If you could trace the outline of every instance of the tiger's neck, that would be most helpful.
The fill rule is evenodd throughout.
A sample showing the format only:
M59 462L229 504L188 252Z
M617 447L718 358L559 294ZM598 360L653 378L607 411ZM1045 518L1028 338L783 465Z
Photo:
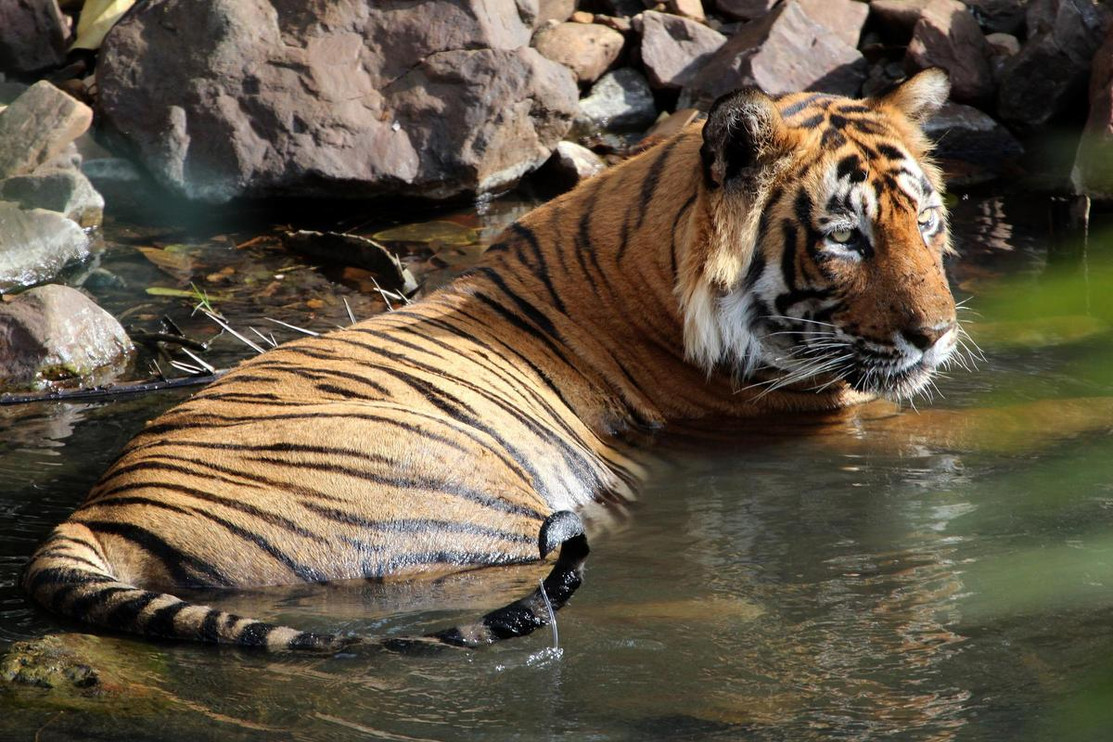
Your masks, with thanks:
M741 415L779 409L830 409L848 404L847 390L834 388L822 393L784 389L771 394L724 369L707 370L686 357L683 314L678 297L678 273L707 240L708 195L700 165L701 130L696 127L605 173L531 213L510 228L458 287L457 296L491 292L530 332L542 333L561 346L564 360L534 359L553 380L565 387L586 387L580 396L611 397L612 417L625 415L653 424L714 414ZM579 373L568 373L569 362Z

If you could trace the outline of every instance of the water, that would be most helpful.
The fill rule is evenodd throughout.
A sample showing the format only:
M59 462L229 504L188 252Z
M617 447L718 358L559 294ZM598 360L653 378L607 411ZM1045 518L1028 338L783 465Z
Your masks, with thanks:
M61 633L56 643L100 672L100 692L0 686L0 739L440 740L855 739L1101 740L1113 735L1113 446L1112 241L1097 235L1086 253L1048 253L1042 201L971 197L954 206L963 255L952 271L960 297L973 296L968 319L988 358L976 372L956 372L938 384L942 397L914 412L876 404L841 415L715 425L663 434L645 451L656 473L630 511L596 518L585 585L559 617L560 649L547 631L481 651L406 656L375 649L340 657L281 657L91 634L29 607L16 585L20 568L38 540L73 508L126 440L148 419L189 393L184 390L107 403L49 404L0 410L0 652L15 642ZM175 235L165 240L194 261L175 277L134 253L155 238L116 227L100 265L129 280L97 291L101 303L149 322L168 311L192 334L214 335L206 320L189 317L190 300L144 296L143 288L166 278L179 287L233 267L218 306L237 323L261 326L268 315L320 329L345 321L343 304L325 300L347 295L360 317L376 310L376 300L326 282L327 275L277 250L227 249L245 235ZM485 570L427 584L310 586L203 597L217 605L306 628L386 636L418 633L473 617L532 589L543 568ZM440 217L469 231L465 237L409 241L411 265L449 270L467 261L517 207L496 207L489 214ZM209 356L223 366L246 350L223 336ZM263 296L278 275L302 277Z

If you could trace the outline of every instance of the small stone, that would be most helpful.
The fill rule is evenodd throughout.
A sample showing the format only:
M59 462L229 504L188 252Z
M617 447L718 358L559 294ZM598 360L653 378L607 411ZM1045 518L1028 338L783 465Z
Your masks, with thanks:
M589 149L573 142L563 141L557 144L549 163L550 173L560 182L570 188L579 183L596 175L606 169L606 165L602 159Z
M534 38L533 45L540 54L571 69L580 83L591 83L598 79L617 59L622 50L625 40L621 33L602 25L575 23L570 22L543 29Z
M707 59L726 42L726 37L696 22L677 16L647 10L642 17L641 57L652 87L679 90L689 81Z
M589 95L580 101L580 116L576 118L579 126L586 129L635 130L644 128L652 124L656 118L657 112L652 92L646 79L633 68L620 68L604 75L591 89Z
M7 0L0 4L0 71L28 73L59 66L65 61L66 44L69 34L68 24L58 5L57 0Z
M605 26L625 35L630 33L633 29L632 19L627 17L620 17L595 14L592 17L595 23Z
M88 254L90 238L78 224L58 213L41 209L23 210L16 204L0 200L0 293L16 288L42 282L57 274L68 262L85 258Z
M595 21L595 14L584 11L574 11L568 20L575 23L590 24Z
M747 85L755 85L770 94L781 94L805 89L853 96L857 95L865 78L867 65L863 56L833 31L812 19L797 0L789 0L759 20L745 25L716 52L712 55L681 93L678 106L706 109L717 97Z
M0 387L7 389L48 387L54 384L97 375L97 382L123 368L135 348L118 321L79 291L62 285L45 285L28 290L0 307Z
M1023 146L1008 130L985 113L971 106L948 102L923 127L924 131L936 144L933 156L944 168L949 186L964 186L991 181L1008 171L1024 154Z
M991 49L991 53L997 56L1011 57L1019 53L1021 46L1019 41L1015 36L1005 33L991 33L985 37Z
M965 5L957 0L932 0L922 14L914 29L912 40L907 50L906 61L911 71L941 66L950 75L952 96L955 100L973 102L982 101L990 97L994 90L993 74L989 61L989 48L977 23Z
M779 0L715 0L715 7L721 13L736 19L747 20L758 18L770 12Z
M0 200L18 203L25 210L38 208L61 213L84 228L100 226L103 217L104 199L80 171L67 169L63 170L40 170L31 175L15 176L0 181Z
M92 120L92 109L62 92L46 81L40 81L23 93L0 114L0 178L31 173L39 166L61 154L71 142L87 130Z

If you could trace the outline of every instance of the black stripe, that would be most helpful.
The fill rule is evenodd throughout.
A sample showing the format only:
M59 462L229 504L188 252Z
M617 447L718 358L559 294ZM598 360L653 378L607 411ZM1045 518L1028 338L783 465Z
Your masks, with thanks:
M154 601L163 596L159 593L148 591L139 591L138 596L129 600L124 601L115 607L99 621L101 625L115 629L139 630L141 634L144 628L138 625L138 620L141 613Z
M198 639L203 642L216 644L220 641L220 636L218 622L221 615L221 611L211 608L209 608L199 628Z
M534 232L520 223L513 223L509 229L516 235L525 240L530 247L537 262L537 268L534 274L545 286L552 300L553 305L562 313L567 313L565 306L551 281L548 266L542 249Z
M308 501L301 501L302 506L320 516L342 524L391 534L414 535L434 531L481 536L516 543L534 543L536 536L526 536L520 533L462 521L452 521L428 518L408 518L379 520L365 518L359 514L339 509L323 507Z
M658 181L673 150L683 138L678 136L661 147L661 152L650 167L642 183L642 188L639 201L639 212L636 226L640 229L643 224L650 202L655 194Z
M143 628L145 634L154 636L170 638L178 638L180 634L175 627L174 620L179 613L188 607L188 603L180 600L155 611L146 622Z
M210 564L171 545L155 533L134 524L92 520L88 521L75 518L75 522L79 523L94 532L118 536L137 545L159 561L178 586L231 586L232 582Z

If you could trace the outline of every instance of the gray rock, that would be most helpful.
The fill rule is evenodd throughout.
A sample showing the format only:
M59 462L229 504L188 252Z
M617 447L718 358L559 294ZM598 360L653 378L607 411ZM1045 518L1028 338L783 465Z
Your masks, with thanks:
M104 199L81 172L76 170L40 170L36 173L0 180L0 200L17 203L24 209L43 209L61 213L85 228L100 226L103 217Z
M642 16L641 29L641 58L652 87L678 90L688 83L706 60L727 41L725 36L699 23L679 16L650 11L646 11Z
M582 181L594 176L606 169L606 165L600 157L590 150L578 144L567 141L562 141L557 145L548 166L555 177L562 181L570 187L575 185Z
M1033 0L1028 10L1028 39L1018 54L1007 62L1002 72L997 97L997 112L1005 122L1022 131L1038 129L1085 97L1085 90L1093 57L1102 42L1105 31L1113 19L1113 8L1088 0Z
M942 164L947 176L947 183L952 186L969 185L991 181L1008 171L1024 154L1023 146L1008 130L985 113L971 106L947 102L938 113L924 124L923 130L936 144L934 156Z
M577 126L590 130L606 129L611 130L635 130L644 129L655 121L657 113L652 92L646 79L636 70L629 68L620 68L604 75L591 89L589 95L580 101L580 114L577 118Z
M603 25L565 22L541 29L534 38L533 45L544 57L570 68L580 83L591 83L603 75L617 59L622 50L625 40L622 34Z
M104 124L129 143L147 169L167 188L190 199L219 202L239 197L313 196L354 198L387 194L445 197L509 187L524 173L544 162L571 125L578 93L572 73L527 47L532 31L514 0L433 0L419 4L401 0L310 0L281 10L267 0L216 0L200 4L184 0L168 0L138 6L108 36L97 67Z
M0 72L28 73L61 65L65 58L66 44L69 33L68 26L56 0L5 0L0 6Z
M0 387L7 389L47 387L56 383L96 376L94 381L101 382L122 368L134 350L130 339L116 320L79 291L60 285L45 285L26 291L10 302L0 306Z
M1089 115L1079 146L1071 178L1072 184L1077 192L1098 200L1113 201L1113 28L1107 35L1104 43L1095 56L1089 86Z
M907 50L906 62L911 71L941 66L950 76L952 98L960 101L975 102L987 100L994 93L994 81L989 59L990 51L980 28L966 6L957 0L933 0L924 10L914 29L912 40Z
M92 109L45 81L40 81L28 89L0 113L0 178L30 173L43 164L62 154L75 139L87 130L92 120Z
M715 0L715 8L721 13L729 17L744 20L749 20L761 17L770 11L779 0Z
M830 29L813 20L797 0L789 0L759 20L745 25L712 56L682 91L677 107L693 107L705 110L715 98L746 85L756 85L771 95L806 89L853 96L857 95L866 76L866 62L861 54Z
M46 280L58 273L68 262L84 258L88 255L90 238L75 222L57 213L40 209L24 210L14 203L0 201L0 293Z

